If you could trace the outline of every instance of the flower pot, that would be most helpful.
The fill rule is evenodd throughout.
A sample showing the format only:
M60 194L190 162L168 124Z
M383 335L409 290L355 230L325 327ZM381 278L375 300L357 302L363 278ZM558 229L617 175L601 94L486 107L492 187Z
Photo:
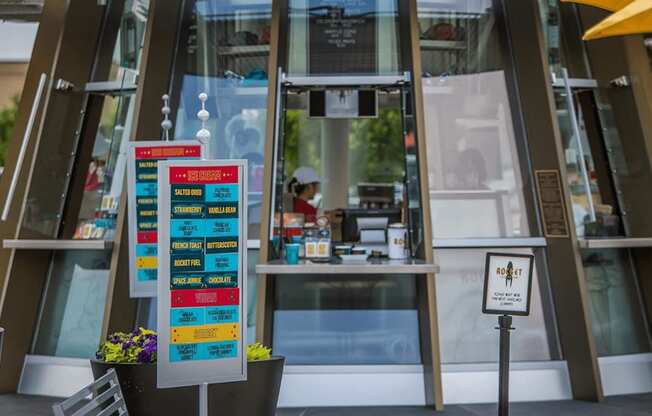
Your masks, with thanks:
M91 360L91 366L94 378L97 379L102 376L111 368L115 369L127 407L129 414L137 416L174 415L193 415L198 414L198 388L194 386L170 389L158 389L156 364L114 364L95 360Z
M209 415L220 416L224 415L235 416L275 416L285 361L284 357L273 357L269 360L257 361L249 361L247 365L247 382L216 384L208 385L208 395Z
M129 412L133 416L173 416L198 414L199 391L197 386L167 389L157 389L156 384L156 364L114 364L91 360L91 366L95 379L99 378L111 368L115 368ZM246 382L215 384L209 385L209 415L220 416L226 414L233 416L275 416L284 365L284 357L274 357L269 360L248 362L248 378Z

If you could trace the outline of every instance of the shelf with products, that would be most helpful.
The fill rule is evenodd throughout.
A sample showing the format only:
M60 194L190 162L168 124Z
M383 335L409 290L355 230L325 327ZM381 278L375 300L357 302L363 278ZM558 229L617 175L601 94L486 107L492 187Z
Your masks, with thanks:
M220 56L225 57L232 57L237 58L241 57L264 56L269 55L270 51L270 44L265 44L261 45L252 45L230 46L217 46L217 52Z
M484 13L474 13L467 10L459 10L453 5L434 4L430 7L419 7L420 44L423 57L423 68L425 72L432 74L445 74L452 75L468 73L477 64L478 56L478 47L480 39L480 27Z
M438 51L455 50L455 51L467 49L467 45L464 41L448 40L431 40L421 39L420 43L422 51Z

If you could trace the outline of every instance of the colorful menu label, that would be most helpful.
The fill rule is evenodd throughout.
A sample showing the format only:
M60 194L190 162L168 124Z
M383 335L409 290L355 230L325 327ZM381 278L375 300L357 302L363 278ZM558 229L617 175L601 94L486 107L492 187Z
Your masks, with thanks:
M197 142L176 141L172 142L156 141L130 143L129 162L129 191L130 263L130 289L132 297L156 297L156 283L158 276L158 228L158 162L165 160L197 160L202 158L202 146Z
M246 225L243 221L246 204L243 200L245 193L245 162L230 164L226 161L176 162L162 163L159 185L165 188L158 197L161 211L159 242L159 259L161 266L159 287L159 386L178 386L176 379L188 368L187 376L200 384L218 375L221 381L225 374L231 374L231 381L246 376L246 358L243 350L246 321L243 311L243 277L246 273L244 248ZM201 373L214 364L224 371L218 371L215 367L202 378Z

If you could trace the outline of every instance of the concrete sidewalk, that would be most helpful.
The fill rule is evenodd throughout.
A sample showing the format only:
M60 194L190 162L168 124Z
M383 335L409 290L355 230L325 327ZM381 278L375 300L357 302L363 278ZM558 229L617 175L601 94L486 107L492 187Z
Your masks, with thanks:
M510 416L577 416L581 415L610 416L637 416L652 415L652 394L609 397L603 403L594 403L573 401L526 403L513 403L510 408ZM425 408L391 407L385 408L324 408L294 409L279 409L277 416L418 416L435 415L433 411ZM0 395L0 416L52 416L51 405L61 399L48 397L17 395ZM446 411L436 415L451 416L496 416L498 407L494 404L480 404L478 405L450 405L446 407Z

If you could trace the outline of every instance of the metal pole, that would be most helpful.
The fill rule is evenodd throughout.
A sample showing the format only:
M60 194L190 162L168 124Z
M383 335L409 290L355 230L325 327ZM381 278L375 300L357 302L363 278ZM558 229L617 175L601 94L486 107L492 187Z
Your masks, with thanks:
M509 373L510 351L510 332L513 328L511 327L512 321L512 317L508 315L503 315L498 317L500 336L499 365L499 399L498 412L499 416L509 416Z
M203 383L199 385L199 416L208 416L208 383Z

